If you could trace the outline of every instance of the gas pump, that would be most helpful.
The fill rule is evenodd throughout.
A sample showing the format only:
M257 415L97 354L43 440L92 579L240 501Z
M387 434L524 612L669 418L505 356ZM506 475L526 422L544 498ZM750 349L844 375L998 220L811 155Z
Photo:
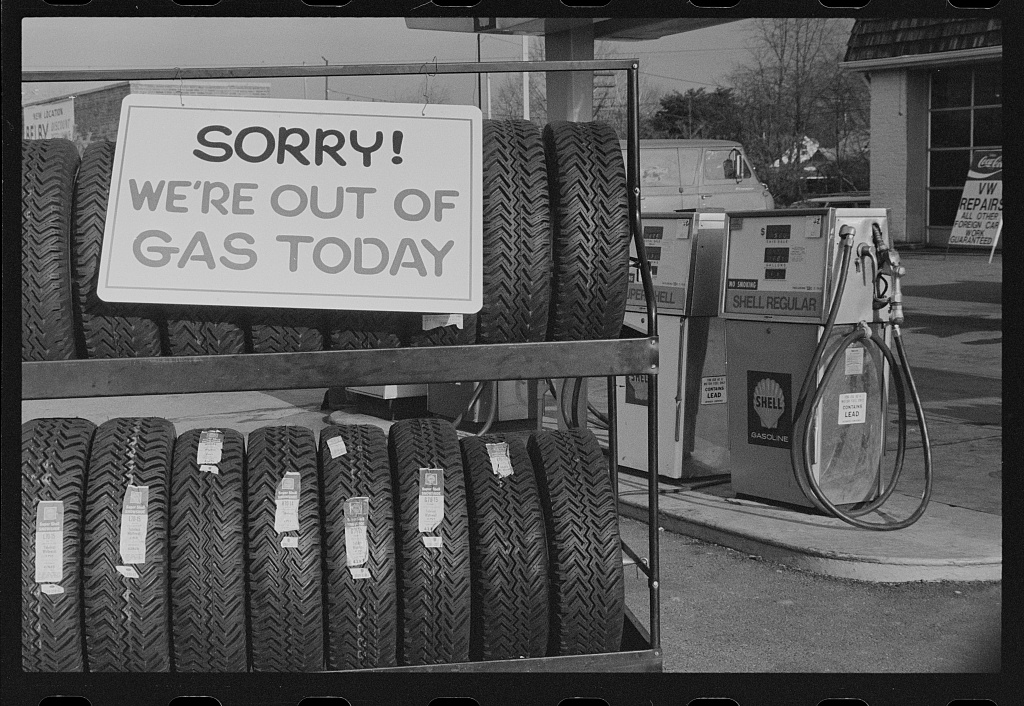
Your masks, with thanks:
M917 522L927 506L932 486L930 444L923 412L904 349L900 329L903 319L900 279L906 272L888 238L887 213L884 209L827 209L729 213L720 312L726 327L732 487L739 494L810 507L864 529L896 530ZM889 523L868 522L858 518L884 504L895 488L902 470L906 439L908 395L912 401L922 433L926 482L918 507L906 519ZM891 474L883 478L890 375L898 413L898 436Z
M659 393L659 475L676 480L729 472L728 417L726 406L725 332L723 322L717 316L726 213L697 211L644 214L642 220L643 236L657 302L661 371L658 377ZM647 470L647 383L644 375L620 379L617 385L617 458L620 466L638 470ZM641 283L631 281L624 323L644 335L647 330L647 315Z

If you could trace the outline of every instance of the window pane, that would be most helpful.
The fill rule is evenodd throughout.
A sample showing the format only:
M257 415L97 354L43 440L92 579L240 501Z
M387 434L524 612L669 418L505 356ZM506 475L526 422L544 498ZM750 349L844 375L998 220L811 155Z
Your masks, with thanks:
M677 186L679 182L679 173L675 149L645 149L640 151L640 164L641 186L655 187L662 186Z
M962 193L960 189L950 190L929 190L929 226L940 226L951 227L955 219L958 204Z
M966 68L936 69L932 74L932 108L939 108L969 106L971 97L971 70Z
M1001 108L975 109L974 118L974 146L1002 146L1001 122Z
M931 166L929 180L929 186L962 186L965 180L970 167L970 150L957 151L941 151L931 152Z
M700 149L680 149L679 153L680 169L684 185L692 185L695 181L701 153Z
M988 64L975 69L975 92L974 105L1002 105L1002 76L1000 64Z
M935 112L931 113L931 147L970 147L970 109L964 110Z
M735 169L735 165L731 157L733 150L712 150L708 149L705 154L705 159L704 172L705 180L713 180L717 181L732 180L736 179Z

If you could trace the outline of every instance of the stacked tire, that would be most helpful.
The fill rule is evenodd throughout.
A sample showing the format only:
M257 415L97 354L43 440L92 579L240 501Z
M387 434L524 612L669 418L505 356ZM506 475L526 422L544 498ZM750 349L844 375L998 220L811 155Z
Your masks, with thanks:
M79 156L73 142L61 139L27 141L22 144L22 359L28 361L51 360L68 360L76 357L72 301L71 266L72 191L79 164Z
M629 236L625 173L616 134L606 123L553 122L542 130L525 120L485 120L482 127L483 306L477 314L463 315L461 322L432 325L420 314L267 309L248 311L222 307L119 304L103 302L95 295L114 157L113 142L89 144L80 161L74 143L60 139L22 142L22 320L23 360L206 355L483 344L616 338L623 317L628 274Z
M291 426L263 427L244 436L231 429L193 429L178 435L167 419L114 418L97 426L83 419L36 419L22 426L22 652L25 671L207 672L352 670L619 651L624 617L623 579L614 498L603 455L592 433L577 431L459 438L450 423L430 418L396 422L388 435L373 425L328 426L316 441L310 429Z

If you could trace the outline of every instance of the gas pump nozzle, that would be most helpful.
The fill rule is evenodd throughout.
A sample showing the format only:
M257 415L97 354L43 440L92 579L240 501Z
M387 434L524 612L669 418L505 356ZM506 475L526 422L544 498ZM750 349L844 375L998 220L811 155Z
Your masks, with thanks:
M886 243L879 223L872 223L871 227L872 233L872 240L877 259L876 261L879 268L886 266L889 262L890 254L892 252Z

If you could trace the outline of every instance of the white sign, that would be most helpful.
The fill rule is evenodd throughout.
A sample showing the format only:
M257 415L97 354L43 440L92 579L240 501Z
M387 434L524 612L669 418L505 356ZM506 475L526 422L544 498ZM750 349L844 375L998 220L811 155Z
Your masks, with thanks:
M723 404L727 402L726 391L726 376L710 376L701 378L701 391L700 404L704 405L715 404Z
M123 101L100 265L98 295L105 301L183 304L460 313L474 313L482 307L482 182L481 113L477 107L240 98L131 95Z
M973 157L949 240L949 245L967 245L994 246L1002 221L1002 150L977 151Z
M867 393L848 393L839 395L839 405L838 424L843 425L858 424L865 423L866 419L866 411Z
M23 140L62 138L74 139L74 101L72 97L58 101L23 107Z

